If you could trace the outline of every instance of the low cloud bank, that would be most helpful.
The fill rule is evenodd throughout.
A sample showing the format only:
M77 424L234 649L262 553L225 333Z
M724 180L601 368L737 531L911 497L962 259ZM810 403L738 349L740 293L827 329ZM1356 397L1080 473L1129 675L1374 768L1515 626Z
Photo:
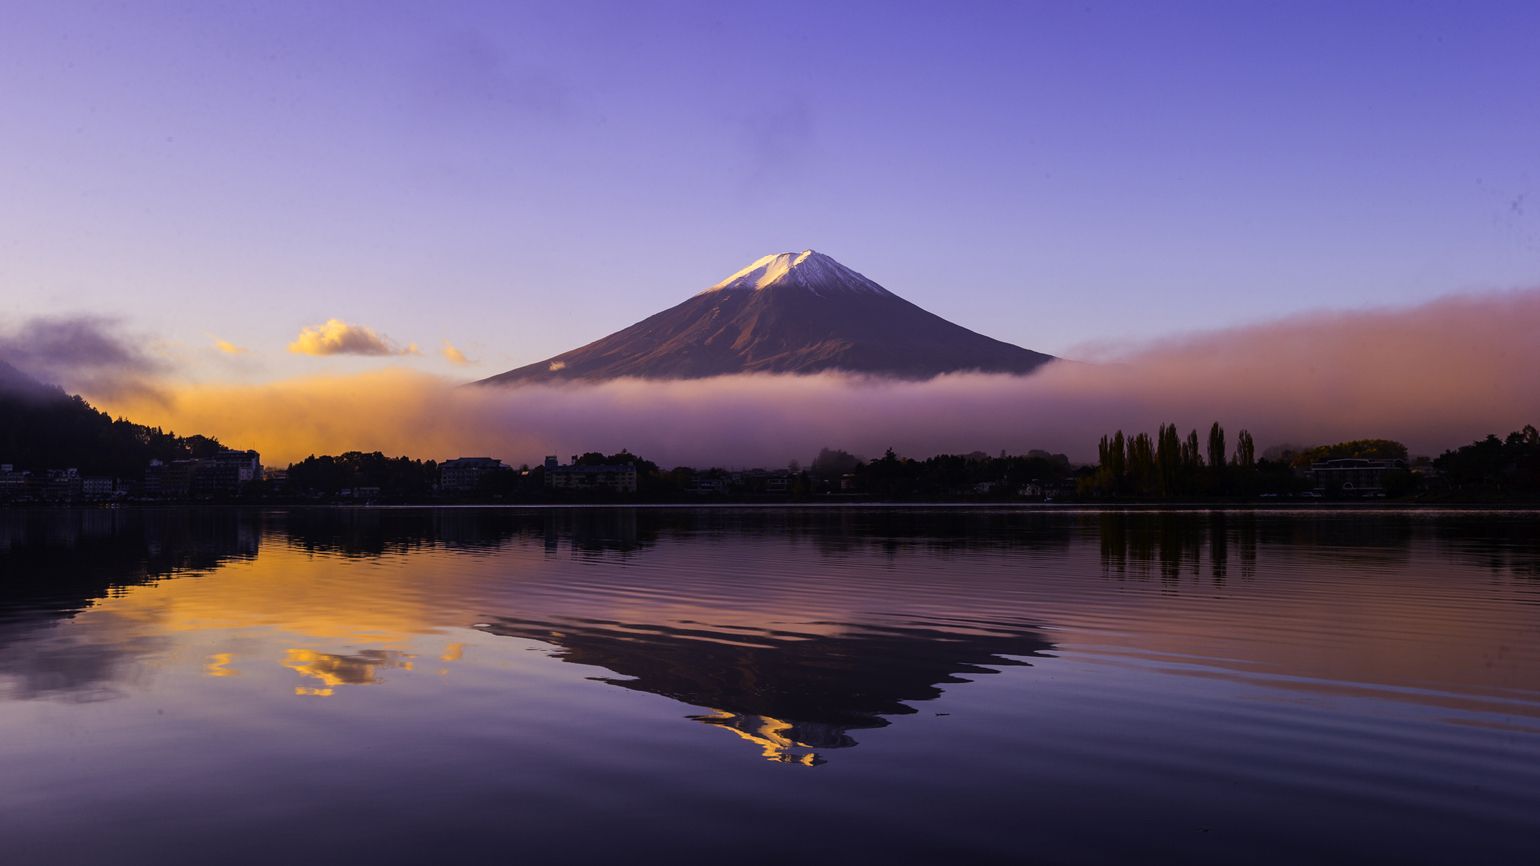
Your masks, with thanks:
M314 377L250 386L182 387L164 404L127 395L105 401L111 410L186 433L200 432L264 452L264 461L278 466L306 455L359 449L440 459L464 455L492 455L517 463L535 462L543 455L627 448L666 465L775 466L810 458L824 445L875 456L889 446L906 455L1043 448L1093 460L1097 437L1113 429L1148 430L1169 420L1188 430L1219 419L1231 433L1249 427L1261 447L1281 442L1311 443L1374 436L1402 439L1417 453L1435 453L1492 432L1503 433L1540 419L1540 291L1453 297L1412 308L1309 315L1166 341L1096 363L1060 362L1028 377L963 374L910 383L841 375L789 376L751 375L687 381L624 380L592 385L467 388L441 378L399 369L342 377Z

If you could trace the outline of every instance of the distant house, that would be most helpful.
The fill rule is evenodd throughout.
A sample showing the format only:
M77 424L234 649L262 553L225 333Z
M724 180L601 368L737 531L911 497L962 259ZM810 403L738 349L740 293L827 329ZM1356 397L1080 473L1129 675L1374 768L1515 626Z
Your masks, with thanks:
M0 464L0 501L14 501L26 498L31 479L30 471L18 470L11 464Z
M146 468L142 488L144 496L151 498L159 498L165 495L165 486L166 464L158 459L152 459Z
M754 494L767 493L785 494L790 488L790 473L784 470L775 470L754 469L734 474L732 480L735 488Z
M45 501L58 502L76 501L81 497L82 481L77 468L69 468L67 469L51 469L47 471L47 479L42 491L42 497Z
M194 494L194 478L202 461L188 458L175 460L165 463L153 459L146 472L145 489L147 495L166 498L187 498Z
M728 479L717 477L698 475L689 481L685 488L686 492L699 495L723 494L728 491Z
M1362 493L1383 492L1384 475L1391 470L1407 470L1407 461L1396 459L1339 458L1315 463L1308 468L1307 475L1314 483L1315 488L1320 491L1333 490Z
M592 491L607 491L623 493L636 493L638 484L638 474L634 464L623 464L583 465L579 464L561 465L556 456L546 456L544 469L545 487L554 490Z
M235 495L241 486L241 475L242 465L240 461L215 458L214 459L193 461L191 473L191 494L196 498L205 499Z
M113 498L115 491L115 483L112 477L89 476L81 479L81 495L84 500L91 501L103 501Z
M467 492L476 490L480 485L481 480L490 473L505 468L501 461L487 457L462 457L445 461L440 466L440 490L447 492Z
M214 463L233 467L236 474L236 484L242 485L262 478L262 469L259 452L252 450L241 451L230 449L221 450L212 460Z
M168 463L153 459L146 470L143 489L146 496L153 498L193 498L206 499L236 496L245 485L262 477L262 469L258 452L225 450L210 458L187 458L174 460Z

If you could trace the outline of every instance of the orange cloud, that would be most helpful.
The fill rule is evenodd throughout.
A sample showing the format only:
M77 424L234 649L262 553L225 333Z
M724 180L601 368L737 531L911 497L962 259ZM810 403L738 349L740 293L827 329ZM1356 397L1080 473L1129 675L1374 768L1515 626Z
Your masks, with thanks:
M249 350L226 340L216 338L214 342L215 348L227 355L236 356L246 354Z
M446 340L441 351L443 357L451 363L460 366L469 366L475 364L462 351L447 341Z
M318 356L346 354L361 355L400 355L419 354L415 343L403 349L399 348L387 338L367 326L352 324L333 318L320 325L305 327L288 347L290 353Z

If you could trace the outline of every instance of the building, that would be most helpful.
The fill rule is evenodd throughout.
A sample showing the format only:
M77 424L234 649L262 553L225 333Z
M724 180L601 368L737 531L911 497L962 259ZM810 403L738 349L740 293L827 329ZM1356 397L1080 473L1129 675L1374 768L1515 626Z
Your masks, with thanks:
M728 490L728 479L715 476L698 474L691 479L685 488L687 493L699 495L708 495L725 494Z
M164 495L163 493L165 473L165 464L158 459L152 459L147 466L144 475L142 489L143 495L149 498L158 498Z
M226 450L209 459L184 458L165 463L153 459L146 469L143 488L145 496L153 498L194 498L205 499L236 496L246 484L261 478L260 456L254 451L230 451Z
M82 481L77 468L51 469L47 471L47 479L42 490L42 497L45 501L56 502L64 502L75 501L81 498Z
M264 469L263 479L267 485L269 491L276 492L282 492L287 490L288 484L288 471L285 469Z
M440 490L447 492L466 492L476 490L484 477L493 472L506 468L501 461L487 457L462 457L445 461L440 466Z
M572 465L560 465L556 456L547 456L545 460L544 475L546 489L581 491L606 491L624 493L633 493L637 492L638 475L634 464Z
M88 476L81 479L81 497L87 501L105 501L113 498L116 486L113 478L98 476Z
M750 494L785 494L790 488L790 473L785 470L752 469L731 474L732 487Z
M190 481L191 494L194 498L205 499L232 496L238 493L243 483L241 479L244 461L218 456L212 459L191 461L192 465Z
M1315 489L1319 491L1340 491L1352 493L1382 493L1385 474L1393 470L1408 470L1406 461L1399 459L1340 458L1314 463L1307 471L1307 475L1314 483Z
M30 472L18 470L11 464L0 464L0 502L7 501L15 501L28 498L31 476Z
M156 495L167 498L187 498L192 494L193 480L199 461L192 459L178 459L157 466L158 461L153 461L146 475L146 490L155 489ZM152 482L151 472L159 478Z
M243 485L263 478L259 452L252 450L245 451L226 449L219 452L211 461L216 464L232 466L236 473L236 485Z

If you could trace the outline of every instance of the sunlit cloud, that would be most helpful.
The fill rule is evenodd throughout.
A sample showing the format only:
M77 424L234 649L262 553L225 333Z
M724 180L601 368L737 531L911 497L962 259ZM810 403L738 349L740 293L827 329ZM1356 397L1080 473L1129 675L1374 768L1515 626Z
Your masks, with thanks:
M249 349L235 344L227 340L215 338L214 347L219 351L224 354L232 356L239 356L248 353Z
M333 318L322 324L305 327L288 347L290 353L318 356L341 355L362 355L375 356L420 354L414 343L402 348L367 326L349 323Z
M459 349L446 340L441 351L442 356L451 363L458 366L469 366L475 363L471 360Z
M1044 448L1091 460L1097 437L1113 429L1148 430L1167 420L1189 430L1218 420L1231 430L1248 427L1262 447L1283 442L1303 444L1369 436L1401 438L1417 453L1435 453L1492 432L1506 433L1540 417L1540 291L1450 298L1412 308L1309 315L1144 346L1098 363L1058 362L1031 376L956 374L919 382L830 374L807 376L749 375L678 381L625 380L500 388L468 385L399 368L347 376L317 376L252 385L198 385L179 389L170 405L119 398L109 407L144 422L215 435L235 445L258 448L272 465L318 453L358 449L436 458L485 453L518 463L537 462L542 455L627 448L666 465L783 465L791 459L806 461L825 445L872 456L890 447L905 455Z

